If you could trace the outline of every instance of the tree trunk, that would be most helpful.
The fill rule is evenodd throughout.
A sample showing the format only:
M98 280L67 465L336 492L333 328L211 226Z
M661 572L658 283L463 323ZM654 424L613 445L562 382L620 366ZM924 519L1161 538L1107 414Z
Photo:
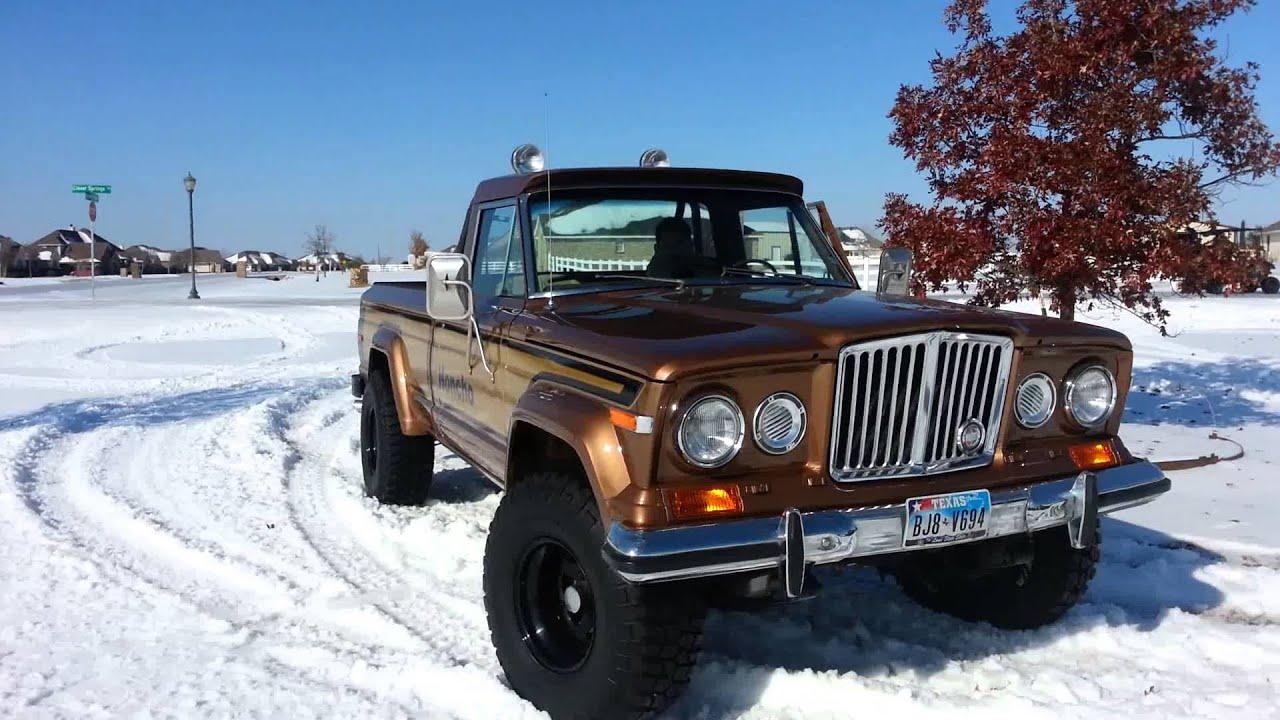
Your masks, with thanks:
M1060 286L1055 292L1055 300L1058 306L1059 318L1070 321L1074 321L1076 301L1077 301L1075 287Z

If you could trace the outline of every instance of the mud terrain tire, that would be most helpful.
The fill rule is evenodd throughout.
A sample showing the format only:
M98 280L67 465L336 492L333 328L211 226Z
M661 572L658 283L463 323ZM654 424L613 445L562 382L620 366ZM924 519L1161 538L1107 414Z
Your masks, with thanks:
M1077 550L1070 546L1065 528L1056 528L1032 534L1033 560L1030 567L1003 568L977 577L937 580L917 571L910 564L895 573L904 592L915 601L929 609L969 621L985 621L996 627L1007 629L1034 629L1056 622L1080 600L1094 574L1100 554L1101 532L1092 548Z
M700 648L705 607L697 595L674 584L641 587L622 579L606 564L600 551L605 538L596 502L584 479L570 472L538 472L519 481L506 492L492 521L485 551L483 582L488 623L498 659L513 690L555 719L644 718L667 707L686 687Z
M375 371L370 374L362 399L360 435L362 470L366 495L374 498L385 504L418 506L424 503L429 491L433 473L435 440L429 436L407 436L402 434L389 378L385 372Z

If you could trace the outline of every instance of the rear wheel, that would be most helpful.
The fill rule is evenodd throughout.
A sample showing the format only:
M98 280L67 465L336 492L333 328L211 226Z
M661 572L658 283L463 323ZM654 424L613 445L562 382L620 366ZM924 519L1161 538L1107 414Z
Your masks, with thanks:
M491 524L484 559L485 604L494 647L509 683L516 692L556 719L641 718L664 709L688 683L699 650L705 609L699 597L678 585L636 586L610 570L601 553L604 536L595 499L583 480L571 473L547 472L534 474L514 484L504 496Z
M360 430L362 470L366 495L373 497L386 504L401 505L422 505L427 498L433 473L435 439L429 436L405 436L401 430L389 378L385 372L376 369L370 374L361 403L361 425Z
M1280 278L1273 276L1268 276L1261 281L1261 288L1265 294L1277 294L1280 290Z
M932 558L926 572L924 563L913 561L894 572L907 595L925 607L969 621L985 621L997 627L1009 629L1033 629L1055 622L1080 600L1095 572L1101 538L1090 548L1076 549L1071 547L1065 527L1037 532L1031 538L1030 563L1001 568L979 576L961 577L940 575L936 568L947 567L944 549L942 558Z

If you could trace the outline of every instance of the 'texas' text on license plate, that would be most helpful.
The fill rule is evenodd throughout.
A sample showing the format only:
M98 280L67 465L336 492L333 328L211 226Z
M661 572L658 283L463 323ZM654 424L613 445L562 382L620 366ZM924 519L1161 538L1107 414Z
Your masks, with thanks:
M990 495L987 489L919 497L908 500L906 524L904 531L904 547L942 544L986 537L991 508Z

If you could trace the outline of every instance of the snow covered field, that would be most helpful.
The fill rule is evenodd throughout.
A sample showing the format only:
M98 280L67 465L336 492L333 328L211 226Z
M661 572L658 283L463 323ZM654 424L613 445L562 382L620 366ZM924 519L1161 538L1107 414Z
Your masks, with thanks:
M202 302L187 302L185 278L101 281L91 303L86 282L7 280L0 287L0 715L27 717L405 717L514 718L540 715L506 688L490 647L481 598L481 552L498 494L461 460L441 451L431 502L418 509L381 508L360 493L356 416L346 384L355 361L356 292L333 274L323 281L200 278ZM1105 520L1102 566L1084 602L1052 629L1010 633L959 622L915 607L891 582L866 571L824 572L821 598L761 614L714 613L708 622L705 654L688 693L669 713L678 718L958 717L1201 718L1275 717L1280 703L1280 533L1275 512L1280 461L1280 297L1171 298L1173 338L1163 338L1124 313L1095 309L1080 318L1127 331L1136 344L1138 368L1123 430L1131 449L1159 460L1233 450L1207 437L1213 429L1245 445L1245 459L1173 475L1174 491L1156 503Z

